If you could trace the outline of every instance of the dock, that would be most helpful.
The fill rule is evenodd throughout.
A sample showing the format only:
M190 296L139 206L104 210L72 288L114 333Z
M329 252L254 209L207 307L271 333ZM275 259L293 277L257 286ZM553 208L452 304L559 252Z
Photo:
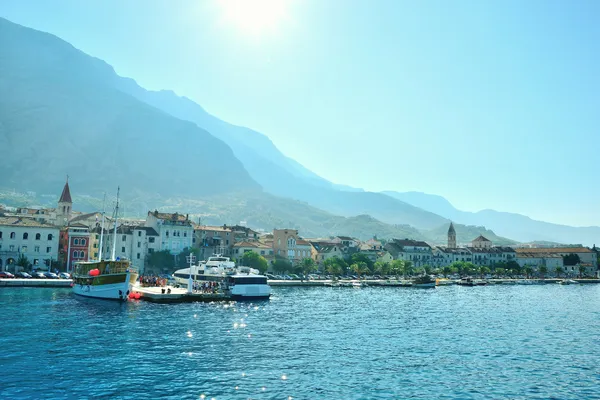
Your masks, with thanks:
M135 287L132 292L140 294L140 300L156 303L175 303L198 302L233 301L231 297L223 293L199 293L201 292L188 293L187 288L178 288L169 286L167 287Z
M17 279L12 278L10 279L0 279L0 287L50 287L55 288L59 287L66 288L70 288L72 283L72 279L21 279L17 278Z

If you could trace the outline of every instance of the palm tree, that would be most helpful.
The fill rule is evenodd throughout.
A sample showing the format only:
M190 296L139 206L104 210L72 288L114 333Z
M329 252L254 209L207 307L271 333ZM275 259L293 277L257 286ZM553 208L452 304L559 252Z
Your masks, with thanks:
M540 274L542 279L544 279L546 274L548 273L548 268L544 265L543 265L539 268L539 272Z
M368 272L369 270L366 263L361 261L362 262L358 262L351 265L351 270L357 274L359 279L361 278L361 274Z
M527 280L528 279L532 276L533 272L533 268L529 266L528 266L524 269L526 276Z
M405 271L405 264L403 260L394 260L391 265L390 268L390 273L396 275L397 280L401 274L402 275L403 275Z
M343 273L342 268L338 263L329 263L331 264L327 265L326 270L329 274L333 275L335 279L336 278Z
M386 275L389 273L390 269L390 265L386 262L379 261L374 264L374 272L381 275Z

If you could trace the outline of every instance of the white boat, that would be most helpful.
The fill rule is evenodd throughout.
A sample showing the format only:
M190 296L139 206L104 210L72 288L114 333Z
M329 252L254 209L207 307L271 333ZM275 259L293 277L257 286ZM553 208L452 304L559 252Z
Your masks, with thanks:
M137 270L133 268L128 260L115 260L117 226L119 197L119 191L118 189L115 211L114 236L112 254L111 260L102 260L102 251L100 247L100 255L97 261L80 262L75 264L73 275L72 289L74 294L81 296L94 298L126 301L133 288L136 283L138 276ZM103 228L101 234L100 243L102 243ZM102 222L104 222L104 211L103 216Z
M76 264L73 274L73 281L72 288L74 294L82 296L102 299L119 300L123 301L127 300L129 295L132 291L132 287L136 284L138 273L130 264L128 260L121 261L109 261L81 262Z
M197 265L175 271L173 275L175 280L180 286L188 287L191 274L192 282L198 283L209 282L218 282L221 290L235 299L269 299L271 292L271 287L268 285L266 276L260 274L258 270L243 266L235 266L235 263L227 257L218 254L208 258L208 260L201 262Z
M578 284L580 283L576 281L571 279L565 279L558 282L558 283L562 285Z
M357 281L353 281L352 283L352 287L356 288L360 288L364 286L362 282Z

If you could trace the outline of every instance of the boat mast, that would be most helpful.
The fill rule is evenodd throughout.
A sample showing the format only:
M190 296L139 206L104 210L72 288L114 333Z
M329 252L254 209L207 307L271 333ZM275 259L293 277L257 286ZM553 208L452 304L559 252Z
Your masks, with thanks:
M103 245L103 237L105 218L105 209L106 193L104 193L103 206L102 218L101 223L101 231L99 247L99 254L98 261L102 261Z
M116 260L116 248L117 228L118 215L119 201L119 197L120 187L118 187L116 204L115 213L114 229L113 242L112 253L111 260L114 261Z

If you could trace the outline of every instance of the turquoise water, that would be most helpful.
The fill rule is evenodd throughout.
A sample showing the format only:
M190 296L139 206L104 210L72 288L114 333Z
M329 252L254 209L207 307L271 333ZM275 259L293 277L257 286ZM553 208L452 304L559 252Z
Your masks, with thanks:
M0 361L0 399L58 398L200 399L203 394L209 399L374 399L600 399L600 285L544 286L441 287L429 290L405 288L275 288L271 301L251 303L159 305L141 302L122 304L74 297L67 289L1 288Z

